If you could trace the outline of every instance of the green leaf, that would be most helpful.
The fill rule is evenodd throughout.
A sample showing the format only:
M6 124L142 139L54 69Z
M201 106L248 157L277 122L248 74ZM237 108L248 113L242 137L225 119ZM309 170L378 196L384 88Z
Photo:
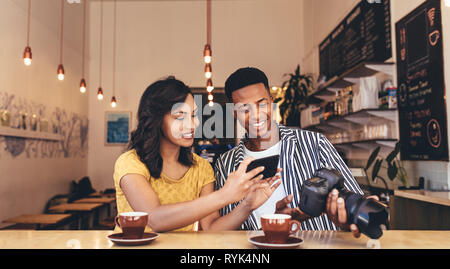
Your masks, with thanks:
M391 181L395 181L394 180L397 176L398 172L398 168L395 162L391 165L389 162L388 167L388 176Z
M366 165L366 166L364 170L367 171L374 161L378 155L380 151L381 147L379 145L371 154Z
M386 161L390 166L393 160L396 156L399 153L394 150L386 157Z
M379 159L375 162L372 172L372 181L376 180L375 179L378 175L378 173L381 167L382 161L383 160Z
M409 183L407 179L407 175L405 169L402 167L400 167L400 169L402 172L400 176L400 180L407 188L411 187L409 185Z
M399 140L396 144L395 149L396 152L400 152L401 145Z

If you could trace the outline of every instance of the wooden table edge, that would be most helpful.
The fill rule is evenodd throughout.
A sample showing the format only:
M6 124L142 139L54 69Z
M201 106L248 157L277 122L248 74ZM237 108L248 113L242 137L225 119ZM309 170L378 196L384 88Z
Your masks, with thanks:
M30 224L57 224L71 217L73 215L71 214L25 214L19 216L8 219L3 221L3 223ZM17 221L20 217L29 216L37 216L35 217L42 216L46 216L44 215L53 216L58 216L62 218L57 220L59 221L53 222L47 222L25 221Z
M52 207L49 208L49 211L54 212L71 212L75 211L84 212L92 211L104 205L103 203L71 203L69 204L80 205L89 205L93 206L89 209L83 209L79 210L71 208L67 209L59 210L61 209L57 208L59 205Z

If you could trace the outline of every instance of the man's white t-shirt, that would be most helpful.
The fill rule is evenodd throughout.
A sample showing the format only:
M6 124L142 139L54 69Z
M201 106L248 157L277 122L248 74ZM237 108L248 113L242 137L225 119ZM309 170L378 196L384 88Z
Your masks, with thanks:
M258 227L260 230L261 226L261 216L265 214L271 214L275 213L276 203L280 200L286 197L286 192L285 192L282 180L280 178L281 183L278 187L266 202L258 208L253 211L253 213L257 221ZM279 155L281 150L281 142L280 142L271 147L265 150L257 152L251 151L244 146L244 158L252 157L258 159L275 155ZM277 167L280 168L280 162Z

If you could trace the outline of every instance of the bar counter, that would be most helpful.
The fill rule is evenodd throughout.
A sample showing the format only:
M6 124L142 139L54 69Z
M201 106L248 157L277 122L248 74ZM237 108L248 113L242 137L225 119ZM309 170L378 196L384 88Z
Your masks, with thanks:
M395 190L394 195L400 197L426 202L445 206L450 206L450 192L442 192L418 190L411 190L407 191Z
M262 235L262 231L237 231L176 233L172 232L159 234L159 237L147 245L139 246L117 246L106 237L114 231L73 231L61 230L45 231L23 230L6 230L0 232L0 249L115 249L119 248L134 249L235 249L256 249L248 240L252 236ZM389 230L378 240L371 240L363 234L359 239L354 238L350 232L332 231L300 231L295 235L303 239L303 244L298 247L299 250L304 249L365 249L369 248L392 249L450 249L450 231L411 231Z

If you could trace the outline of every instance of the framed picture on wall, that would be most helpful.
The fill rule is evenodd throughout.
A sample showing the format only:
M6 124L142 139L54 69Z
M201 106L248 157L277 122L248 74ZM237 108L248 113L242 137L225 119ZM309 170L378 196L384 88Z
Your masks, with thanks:
M129 142L131 129L131 111L107 111L105 114L105 145L109 146L120 145L122 146L127 144Z

